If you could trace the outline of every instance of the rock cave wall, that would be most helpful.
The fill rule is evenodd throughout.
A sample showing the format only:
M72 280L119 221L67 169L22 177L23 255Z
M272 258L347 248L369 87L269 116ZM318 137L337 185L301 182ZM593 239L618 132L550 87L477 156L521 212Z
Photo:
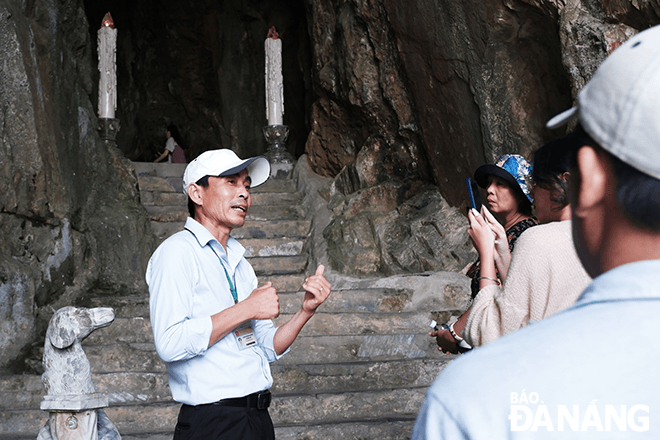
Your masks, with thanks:
M25 2L2 0L0 4L0 158L0 234L3 238L0 250L0 369L21 370L20 360L43 333L54 310L73 303L91 291L137 291L143 288L144 268L154 245L148 219L138 199L136 178L125 158L116 148L106 146L98 137L96 111L91 102L92 64L87 22L81 2Z
M467 238L465 218L459 212L468 207L465 180L481 164L494 161L503 153L518 153L528 156L545 142L562 134L544 129L546 120L571 106L576 94L607 55L638 30L658 23L659 1L631 1L419 0L406 3L388 0L342 1L307 0L312 46L312 81L316 98L311 111L312 125L305 149L314 171L335 178L328 200L334 217L324 232L332 268L356 275L392 274L430 270L459 270L475 256Z
M333 217L324 234L336 270L362 275L437 270L457 270L472 256L460 211L465 203L464 180L477 166L507 152L529 153L556 134L542 128L547 118L571 105L578 91L606 55L637 31L660 22L660 0L419 0L401 3L392 0L196 1L191 2L106 0L0 0L0 149L0 229L4 237L0 253L0 371L21 371L17 363L39 338L51 313L63 305L72 304L91 291L139 291L144 288L143 271L154 245L147 216L139 204L135 177L128 160L151 160L165 142L164 128L169 122L179 125L189 158L208 148L229 147L246 156L265 151L261 128L266 124L263 85L263 40L269 27L275 24L284 42L285 123L292 128L287 148L298 157L305 153L314 172L334 179L326 197ZM112 13L119 31L118 66L120 132L117 148L106 146L96 131L97 84L96 31L106 11Z

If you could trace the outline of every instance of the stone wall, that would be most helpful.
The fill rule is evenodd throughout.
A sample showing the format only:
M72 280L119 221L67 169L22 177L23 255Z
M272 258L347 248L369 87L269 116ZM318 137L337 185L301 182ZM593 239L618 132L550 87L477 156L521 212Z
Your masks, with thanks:
M72 0L61 2L28 2L0 0L0 158L0 234L3 238L0 250L0 368L21 371L20 359L43 334L52 312L64 305L69 305L91 290L136 291L144 288L143 273L153 245L148 218L139 203L134 171L116 148L106 146L96 131L98 123L90 98L92 64L88 27L81 2Z

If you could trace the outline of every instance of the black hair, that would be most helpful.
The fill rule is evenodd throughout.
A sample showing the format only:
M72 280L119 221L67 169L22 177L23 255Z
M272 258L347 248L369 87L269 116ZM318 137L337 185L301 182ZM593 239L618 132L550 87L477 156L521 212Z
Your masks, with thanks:
M172 124L171 124L169 125L168 125L166 130L169 131L171 136L175 141L181 148L184 148L181 142L181 137L178 129L176 125Z
M660 180L645 173L624 162L602 148L579 124L573 132L580 135L586 141L581 145L587 145L604 152L609 159L612 166L616 181L615 189L616 201L619 208L630 222L638 228L656 233L660 231ZM577 151L574 156L574 163L576 163Z
M585 145L586 140L582 134L574 132L564 137L555 139L545 144L534 153L532 178L535 185L551 191L551 200L559 204L561 209L568 205L568 182L561 178L563 174L570 171L573 165L575 156L580 147Z
M524 215L529 217L533 216L532 204L519 187L517 189L511 185L511 191L514 195L518 203L518 212ZM509 184L508 182L505 183Z
M188 201L187 205L189 214L191 218L195 219L195 206L196 204L192 201L190 197L188 195ZM196 184L205 188L209 187L209 175L207 175L197 180Z

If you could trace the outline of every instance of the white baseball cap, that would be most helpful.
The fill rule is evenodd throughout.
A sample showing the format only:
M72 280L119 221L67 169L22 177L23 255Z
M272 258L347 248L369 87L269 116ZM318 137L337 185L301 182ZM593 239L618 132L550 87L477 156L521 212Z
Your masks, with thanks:
M187 195L187 189L190 183L195 183L200 179L206 176L228 176L236 174L246 168L251 179L251 187L255 187L265 182L268 178L270 174L270 165L267 159L263 156L259 156L246 159L240 159L231 149L218 149L206 151L189 163L185 170L183 177L183 192Z
M554 117L545 125L549 128L556 128L577 117L583 128L601 147L629 165L653 177L660 179L660 26L656 26L635 35L614 51L601 65L590 80L579 93L576 106Z

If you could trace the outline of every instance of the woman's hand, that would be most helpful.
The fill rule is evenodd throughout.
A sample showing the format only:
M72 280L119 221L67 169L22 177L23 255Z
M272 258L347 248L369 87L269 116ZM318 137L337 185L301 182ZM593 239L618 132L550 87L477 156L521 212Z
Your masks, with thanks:
M482 208L482 214L494 235L494 258L502 283L504 283L507 274L511 259L508 240L506 232L504 228L496 219L484 205Z
M439 329L441 330L436 330L429 333L429 336L435 337L438 345L438 350L446 354L458 354L458 345L456 341L453 337L448 329Z
M482 263L487 260L492 260L494 256L495 236L485 218L474 209L471 209L468 213L468 218L470 222L470 226L468 232L479 254L480 259Z

